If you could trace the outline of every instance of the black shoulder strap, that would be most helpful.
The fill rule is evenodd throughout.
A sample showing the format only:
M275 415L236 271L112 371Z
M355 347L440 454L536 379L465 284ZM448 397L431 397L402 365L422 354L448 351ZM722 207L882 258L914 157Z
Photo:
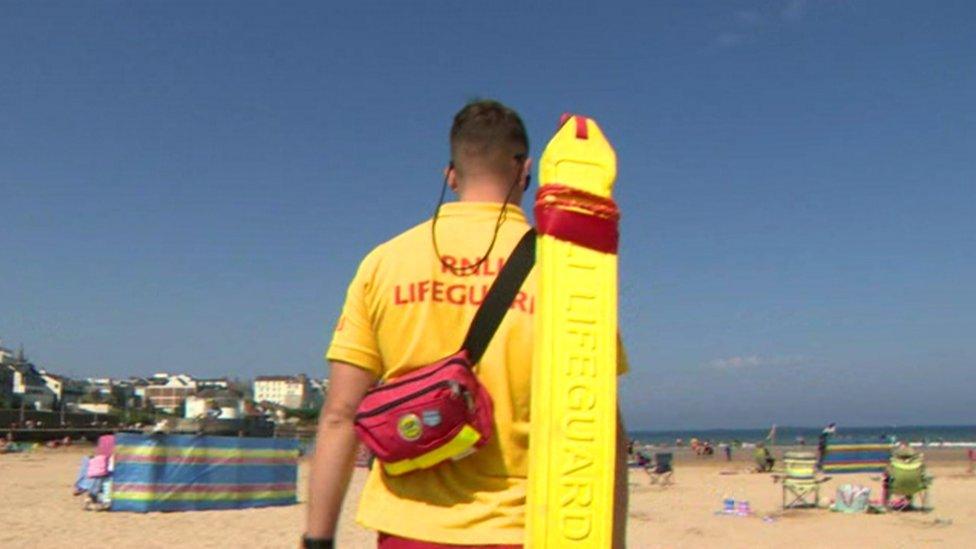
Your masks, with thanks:
M520 240L497 276L476 313L465 339L462 348L468 351L470 363L473 365L478 363L514 300L519 290L535 262L536 231L531 228Z

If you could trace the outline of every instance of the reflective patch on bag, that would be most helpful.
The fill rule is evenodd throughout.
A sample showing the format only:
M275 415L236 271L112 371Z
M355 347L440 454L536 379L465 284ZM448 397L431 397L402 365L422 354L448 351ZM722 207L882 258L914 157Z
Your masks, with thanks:
M397 431L401 438L407 441L415 441L419 439L423 432L423 426L419 417L416 414L410 413L399 418L397 425Z
M423 424L429 427L435 427L441 424L442 418L440 411L436 409L432 410L426 410L422 412L422 420Z

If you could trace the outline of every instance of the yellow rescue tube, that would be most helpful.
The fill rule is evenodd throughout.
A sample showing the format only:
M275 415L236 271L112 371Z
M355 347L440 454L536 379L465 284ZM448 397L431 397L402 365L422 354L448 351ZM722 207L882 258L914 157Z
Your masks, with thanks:
M617 248L619 215L611 194L616 175L616 154L596 122L578 115L564 117L561 126L547 146L540 161L540 186L535 207L538 228L537 267L540 271L532 377L530 453L527 510L527 546L534 548L611 548L614 519L614 475L616 442L617 326Z

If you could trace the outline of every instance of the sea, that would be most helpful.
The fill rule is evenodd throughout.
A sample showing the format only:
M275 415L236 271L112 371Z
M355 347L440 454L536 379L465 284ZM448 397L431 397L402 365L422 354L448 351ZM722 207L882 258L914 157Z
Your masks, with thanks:
M976 446L976 425L879 426L869 426L847 427L841 425L836 427L836 434L832 437L833 441L847 440L860 442L869 441L907 442L915 445L936 446ZM686 445L693 438L714 443L753 443L766 441L771 431L771 427L749 429L699 429L650 431L638 430L629 432L630 438L644 444L663 446L674 445L680 438ZM804 444L816 446L823 427L776 426L773 441L773 445L791 445Z

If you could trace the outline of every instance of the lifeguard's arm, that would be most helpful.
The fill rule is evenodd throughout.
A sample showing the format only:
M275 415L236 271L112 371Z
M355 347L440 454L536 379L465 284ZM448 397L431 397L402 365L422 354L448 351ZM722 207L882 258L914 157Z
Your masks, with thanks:
M626 529L628 517L629 497L627 450L627 434L619 408L617 414L617 447L615 463L614 500L614 516L613 549L622 549L626 548Z
M327 398L321 410L317 432L315 450L310 469L306 535L311 538L334 538L342 504L354 466L358 442L353 425L356 410L368 389L376 383L376 375L365 369L341 362L331 361L330 385Z
M613 549L622 549L626 547L626 528L628 519L629 497L628 436L618 404L617 415L617 428L616 437L617 447L615 463L614 496L614 516ZM629 372L629 361L626 349L623 344L619 331L617 337L617 372L619 376Z

